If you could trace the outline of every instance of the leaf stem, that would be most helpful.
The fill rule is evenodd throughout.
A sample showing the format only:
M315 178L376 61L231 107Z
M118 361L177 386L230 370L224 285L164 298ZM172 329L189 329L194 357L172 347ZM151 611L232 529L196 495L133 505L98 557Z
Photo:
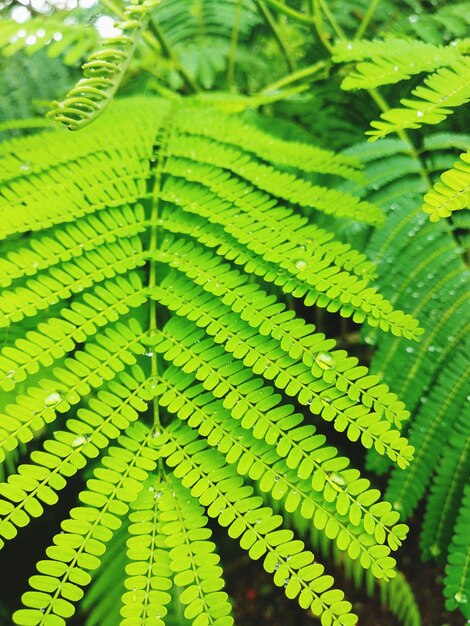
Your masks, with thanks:
M433 187L427 171L423 166L419 154L411 140L407 132L403 129L400 129L396 131L401 140L408 145L410 156L418 162L420 170L420 175L425 182L428 188ZM377 89L367 89L368 92L379 108L384 113L390 110L390 107L384 98Z
M371 1L362 21L359 25L357 30L353 38L354 39L360 39L364 34L381 0L371 0Z
M319 0L312 0L312 10L314 19L313 23L316 32L320 40L323 44L327 51L330 53L332 52L332 45L329 40L330 36L324 29L323 18L319 3Z
M314 23L311 17L286 5L279 0L265 0L266 3L271 6L279 12L284 14L298 22L306 24L310 24Z
M230 48L228 58L227 72L226 83L229 90L232 88L234 80L234 75L238 42L240 31L240 26L243 6L244 0L237 0L236 12L234 22L231 34Z
M181 64L178 57L168 42L165 36L152 16L149 22L150 29L160 45L164 56L173 62L177 70L182 76L188 90L194 93L199 91L197 86Z
M331 11L326 0L319 0L320 6L337 36L341 39L346 39L346 36L342 28L337 21L334 15Z
M291 58L286 44L281 33L281 30L266 4L263 0L258 0L257 5L260 11L262 18L272 31L273 35L281 53L285 60L290 72L295 72L295 67L294 62Z
M309 78L328 66L326 61L320 61L315 64L306 68L303 68L284 77L275 82L270 84L263 88L262 93L278 90L290 84L304 79Z

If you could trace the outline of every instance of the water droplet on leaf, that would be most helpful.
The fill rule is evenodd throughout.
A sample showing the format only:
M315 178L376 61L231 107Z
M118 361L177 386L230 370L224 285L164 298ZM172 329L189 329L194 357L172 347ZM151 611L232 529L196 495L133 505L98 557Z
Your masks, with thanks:
M72 447L76 448L81 446L88 442L88 438L84 436L79 436L75 438L72 443Z
M321 369L326 370L333 369L335 366L335 361L334 357L330 354L326 352L320 352L315 356L315 361Z
M53 392L45 398L44 402L45 406L49 407L54 406L61 402L61 395L57 392Z

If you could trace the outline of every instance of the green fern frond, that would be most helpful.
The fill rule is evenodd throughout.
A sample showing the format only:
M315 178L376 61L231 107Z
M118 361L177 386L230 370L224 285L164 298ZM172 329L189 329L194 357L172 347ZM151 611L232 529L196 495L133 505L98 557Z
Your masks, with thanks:
M441 67L450 66L462 60L462 56L455 46L436 46L416 40L411 40L390 38L383 41L377 40L373 41L359 40L337 42L333 50L333 61L338 62L355 62L370 59L366 62L358 63L353 73L348 75L343 81L341 87L346 90L359 89L372 89L383 85L396 83L423 72L431 72Z
M446 603L446 607L451 610L458 607L466 618L470 618L470 612L468 608L468 600L470 592L470 548L468 544L468 535L470 528L470 494L468 483L465 488L461 507L459 511L455 528L455 533L449 548L449 554L447 559L446 574L444 581L444 592L448 599Z
M470 377L470 368L466 362L466 357L469 346L464 342L462 348L457 350L452 356L448 365L424 404L417 412L408 433L408 438L416 450L415 456L406 473L399 474L393 471L388 487L386 496L405 517L409 516L421 498L436 466L442 450L445 445L451 425L458 420L460 414L464 409L467 396L467 388Z
M11 56L21 50L26 54L31 55L42 49L46 50L49 57L54 58L61 55L66 65L73 65L94 48L98 42L98 33L92 26L79 23L68 23L58 17L50 16L46 18L41 16L35 16L20 24L14 20L3 19L0 25L0 53L5 56Z
M227 527L229 536L239 539L241 547L255 560L264 556L263 565L266 571L273 574L274 583L279 587L284 586L287 597L297 599L302 608L310 608L315 615L321 615L324 623L349 626L357 623L357 618L351 611L351 604L344 600L344 592L331 588L334 581L331 576L323 574L325 568L314 560L314 555L305 549L302 541L294 539L292 531L278 528L283 524L281 516L272 514L270 507L263 507L261 498L253 495L252 487L244 485L243 481L230 467L225 465L223 458L215 449L207 449L207 444L200 440L195 441L196 433L182 424L177 427L166 429L170 440L159 449L170 467L174 467L175 475L207 509L208 516L217 518L222 526Z
M34 451L31 455L32 464L20 465L17 474L9 476L7 482L0 484L2 518L0 522L0 535L5 539L12 539L17 534L17 528L25 526L31 517L40 517L43 512L43 503L50 505L57 503L57 491L63 489L68 479L85 466L87 459L97 457L99 450L109 445L109 440L117 438L122 430L138 418L138 411L147 408L144 401L146 380L140 368L133 368L132 377L122 375L119 383L110 383L106 389L99 392L96 399L90 401L88 409L82 408L78 410L77 418L67 420L67 431L55 431L52 439L45 441L43 445L44 451ZM56 392L48 397L47 402L57 404L61 403L61 396Z
M219 565L220 558L215 551L215 545L211 540L211 531L207 527L208 518L203 515L203 510L187 489L170 475L166 479L166 487L158 498L162 498L159 506L162 512L161 533L165 539L165 543L169 551L169 569L174 575L174 582L180 589L180 602L185 605L184 616L195 623L200 622L215 626L230 626L234 623L231 614L231 606L223 589L222 569ZM144 559L147 567L148 559Z
M94 478L87 480L87 489L81 492L79 497L84 506L72 509L70 517L61 523L62 532L54 536L54 543L46 549L47 559L39 562L37 566L39 574L30 577L31 590L22 595L22 602L26 608L18 610L13 617L17 624L35 623L42 626L50 623L52 614L55 623L64 626L65 620L76 612L74 604L83 597L82 587L88 585L93 575L89 574L100 565L100 556L105 550L105 544L111 539L114 530L121 525L121 518L129 509L129 505L143 488L143 482L156 467L157 452L149 446L153 432L141 423L136 423L118 438L119 446L111 447L99 466L94 471Z
M198 461L198 449L224 463L231 483L250 479L321 529L374 576L389 580L395 575L391 551L400 547L408 529L361 473L284 399L294 397L307 414L321 417L346 437L387 456L403 468L411 461L413 449L399 431L409 416L404 405L384 383L277 299L280 291L410 339L421 334L415 319L396 309L370 286L376 270L366 257L313 223L313 206L338 216L380 215L376 208L350 193L312 184L310 176L329 174L358 181L356 160L276 138L272 155L268 135L249 122L179 101L140 98L113 104L97 123L73 135L61 130L50 133L46 151L39 137L17 139L2 145L2 216L3 324L13 333L0 353L0 384L8 395L3 412L1 439L6 454L34 438L45 443L0 486L3 538L7 540L57 499L57 493L78 470L101 458L106 447L134 427L152 424L144 438L155 445L188 432L196 454L189 464L177 462L177 478L193 490L190 497L174 478L166 478L162 460L155 478L163 494L156 504L146 486L131 516L130 570L115 580L136 579L138 588L125 591L121 617L127 621L155 606L173 616L175 603L186 605L187 619L203 622L213 614L214 625L232 623L218 568L209 576L204 597L191 584L151 591L155 574L138 574L144 558L138 556L150 540L160 558L167 549L171 581L179 575L169 535L162 544L171 509L180 519L204 517L192 497L200 498L210 517L219 517L203 492L184 481L210 469ZM311 579L312 558L289 539L273 545L268 530L250 551L255 557L268 549L269 560L298 555L305 567L282 566L287 593L334 624L355 624L349 605L316 565ZM33 595L25 595L26 611L15 614L16 623L46 615L63 620L74 608L55 600L54 592L37 588ZM242 508L218 478L214 484L241 525L251 524ZM89 488L109 491L103 465ZM187 570L206 580L192 551ZM211 134L198 122L196 112L214 123ZM241 137L252 127L254 136L245 151ZM265 524L282 523L263 507ZM93 511L101 508L94 494L85 497ZM137 521L152 512L153 530ZM96 591L94 596L100 616L105 607ZM225 116L230 133L219 138ZM184 127L185 111L196 127ZM130 496L136 499L146 477Z
M359 406L347 396L333 391L331 382L316 380L303 365L286 356L277 364L263 355L258 356L256 347L243 344L243 333L240 333L241 342L236 335L225 336L226 345L225 350L244 362L256 374L261 373L268 381L272 380L281 391L285 389L288 396L297 396L299 402L310 409L313 413L321 414L326 421L334 423L336 429L341 432L346 431L348 437L353 441L360 440L365 447L374 447L380 454L386 454L404 468L408 463L413 451L397 430L391 427L391 423L374 412L370 412L365 405ZM191 329L191 325L181 320L174 318L165 330L152 337L151 342L166 358L170 355L179 363L184 364L188 371L198 370L201 380L208 379L215 384L220 384L222 388L228 388L224 377L214 365L220 361L230 361L229 354L224 354L224 348L208 340L195 350L191 350L191 344L200 341L202 333ZM315 370L323 369L319 364L330 366L332 357L327 353L319 352ZM208 357L200 353L200 348L206 348ZM311 472L313 463L309 464Z
M461 412L459 419L455 424L447 441L447 445L443 451L434 477L430 495L427 502L421 542L421 547L425 556L442 557L446 552L452 538L453 530L464 488L468 480L470 468L470 428L464 412Z
M346 578L351 580L357 590L364 591L372 598L378 587L382 606L389 611L405 626L421 626L421 618L413 591L405 577L400 571L389 583L376 579L371 575L371 571L362 569L357 562L345 559L341 550L330 542L324 533L319 533L315 528L310 531L310 538L314 548L320 550L324 558L332 558L337 567L343 567Z
M332 174L361 181L361 174L357 170L361 168L361 162L357 159L336 154L331 151L305 144L291 142L286 146L285 142L274 137L236 117L229 118L215 110L209 112L203 120L196 109L185 111L184 115L177 115L175 123L181 132L193 136L201 135L217 141L222 137L225 143L240 149L244 152L251 153L266 161L298 169L302 171Z
M428 151L431 151L443 149L449 149L454 148L460 151L465 151L470 149L470 135L462 133L442 132L438 132L425 137L423 141L423 148Z
M129 537L129 520L124 519L122 525L116 529L111 539L108 543L106 551L100 558L100 565L93 575L93 579L80 603L81 612L85 615L85 626L112 626L120 622L121 595L125 592L126 567L128 563L126 549L126 542ZM136 501L131 504L132 508L143 492L140 493Z
M466 407L469 380L468 349L469 274L452 223L427 221L421 211L421 198L411 184L396 186L400 194L389 201L386 228L375 232L370 239L368 248L371 257L377 261L378 281L381 290L390 297L394 305L410 302L412 314L424 322L426 339L423 346L414 346L400 339L377 335L371 339L379 344L372 361L372 371L394 381L393 390L403 398L411 414L407 436L417 452L408 469L400 476L393 469L386 496L405 517L412 512L430 484L432 488L426 499L424 521L421 538L421 550L426 558L432 557L444 563L453 538L456 519L469 473L469 437ZM366 155L367 164L363 171L365 178L383 186L379 191L370 186L369 198L379 204L378 197L386 198L391 182L387 179L388 161L404 155L400 142L385 139L377 144L370 144L351 151L353 156L357 153ZM433 158L435 154L446 156L455 154L454 149L467 149L466 136L455 133L444 133L426 138L425 149L434 164L444 163ZM460 608L466 611L465 594L454 597L461 590L459 580L467 558L463 544L457 549L456 568L446 591L449 609ZM389 464L376 457L369 457L368 466L376 471L386 471Z
M432 190L427 193L424 198L423 210L430 215L430 221L437 221L442 218L449 217L455 211L470 208L470 150L460 155L460 160L455 163L453 168L445 172L440 176L441 180L434 185Z
M49 101L60 96L69 89L74 80L72 72L57 59L48 58L42 50L32 56L28 56L20 52L9 58L0 57L0 153L4 142L14 137L23 136L30 127L31 118L35 119L33 128L41 128L46 123L54 125L52 121L44 123L43 112L43 106L39 101Z
M367 481L357 479L355 472L344 468L345 460L337 456L334 448L324 446L325 436L316 433L313 426L298 426L302 417L292 413L292 409L281 413L281 407L276 407L276 398L272 398L270 410L264 415L251 400L250 414L239 419L234 407L230 407L207 392L203 384L189 387L196 380L190 375L183 376L176 368L170 368L157 386L160 404L195 428L225 455L228 463L236 465L237 473L258 481L261 492L270 492L273 498L284 501L286 510L291 513L298 509L302 518L312 521L319 530L326 530L330 539L335 540L342 550L347 550L351 559L359 559L362 567L370 567L374 575L386 579L394 576L394 560L389 557L390 548L382 546L380 555L375 553L376 547L386 540L395 549L401 541L403 528L392 525L400 517L385 503L379 503L368 512L361 502L366 496L365 490L360 498L351 495L360 488L367 487ZM307 473L307 466L314 450L315 475L313 483ZM261 405L268 406L269 396L265 393ZM323 474L325 478L322 486L318 476ZM228 420L231 411L237 421ZM251 395L260 394L260 389L253 391ZM360 480L353 486L351 480ZM240 419L241 427L236 423Z
M210 0L203 2L196 0L169 0L155 7L154 13L162 27L169 42L173 45L181 45L187 41L194 41L202 37L206 37L210 39L227 39L230 35L231 28L234 22L237 9L237 0L226 0L222 1ZM255 25L259 24L260 20L254 0L245 0L239 26L241 37L246 37Z
M453 113L453 109L467 103L470 99L470 60L466 57L443 68L439 69L424 80L424 86L419 86L412 91L412 95L418 99L401 99L402 108L391 109L381 115L381 120L370 123L374 130L366 131L370 137L370 141L374 141L388 134L405 129L418 129L424 124L437 124L443 121L448 116Z
M145 0L140 3L135 3L127 6L124 12L126 19L118 24L121 34L109 39L104 40L102 50L93 53L82 67L84 76L67 94L64 101L48 114L57 121L65 125L70 130L76 130L85 126L95 120L109 104L117 90L128 68L133 56L137 45L145 29L150 18L150 11L161 0Z
M127 549L128 565L124 561L126 576L126 590L122 596L121 616L124 618L121 622L123 626L134 623L138 619L145 621L156 616L156 624L164 624L163 619L167 613L166 607L171 600L170 590L173 585L169 550L166 545L165 538L162 534L162 517L167 522L166 515L172 508L168 506L171 495L167 493L169 487L156 477L152 477L148 481L136 500L131 506L129 534L127 541Z
M130 308L139 307L145 300L144 289L138 274L129 274L127 280L117 275L115 281L98 287L71 304L69 308L61 311L61 318L39 323L35 330L27 332L24 338L18 339L13 347L6 347L2 350L0 364L1 370L0 379L3 391L10 391L19 383L24 381L28 376L38 371L40 367L49 366L56 360L72 350L76 344L95 334L98 329L126 314Z

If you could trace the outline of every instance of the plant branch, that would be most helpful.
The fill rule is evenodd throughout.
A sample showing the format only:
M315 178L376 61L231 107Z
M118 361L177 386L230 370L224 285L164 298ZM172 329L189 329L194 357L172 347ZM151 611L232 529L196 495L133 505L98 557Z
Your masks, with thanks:
M295 72L295 67L294 62L290 56L280 28L278 26L274 18L263 0L258 0L257 5L260 11L262 18L271 30L281 53L285 60L290 72Z
M327 62L323 61L320 61L315 64L306 68L301 69L286 76L275 82L270 84L263 88L262 93L278 90L292 83L304 80L314 76L316 74L327 67Z
M346 39L346 35L341 27L338 23L334 15L331 11L326 0L319 0L319 4L330 24L337 36L341 39Z
M231 34L230 50L229 50L227 70L227 80L226 78L227 88L230 90L233 84L236 59L236 54L239 37L241 19L244 0L238 0L237 5L235 18Z
M149 27L152 32L159 43L164 56L173 62L177 70L182 76L187 87L192 93L200 91L193 80L182 66L177 55L171 47L163 33L155 21L153 17L151 17L149 23Z
M371 1L362 21L361 22L354 36L354 39L360 39L364 34L381 0L371 0Z
M426 170L423 166L418 152L411 140L408 134L404 129L401 129L396 131L401 140L408 145L410 156L418 162L420 167L420 174L429 189L433 186ZM390 107L383 97L377 89L369 89L368 92L379 108L383 113L389 111Z
M307 15L292 8L286 5L279 0L265 0L266 3L271 6L275 9L284 14L298 22L306 24L312 24L313 22L311 16Z
M329 40L330 36L324 29L323 17L320 9L319 0L312 0L313 6L312 5L313 17L313 23L316 32L320 40L323 44L327 51L330 53L332 52L332 46Z

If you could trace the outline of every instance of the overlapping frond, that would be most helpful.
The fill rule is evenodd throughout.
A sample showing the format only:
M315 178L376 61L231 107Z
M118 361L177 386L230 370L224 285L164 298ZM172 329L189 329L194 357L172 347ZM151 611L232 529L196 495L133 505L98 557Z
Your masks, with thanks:
M453 168L443 173L440 178L439 182L435 183L434 188L424 196L423 210L430 215L430 221L437 221L442 218L449 217L455 211L470 208L470 151L460 154L460 160L455 163Z
M374 141L391 133L400 132L406 129L417 129L426 124L437 125L454 112L454 109L467 103L470 98L470 61L465 49L460 49L458 45L439 46L415 40L389 38L383 41L342 41L337 43L333 51L333 59L337 62L359 61L354 71L345 78L342 84L342 89L374 89L383 85L394 84L424 72L428 73L422 84L414 88L411 93L414 98L404 98L400 100L401 107L384 110L380 119L371 123L372 129L366 132L370 137L370 141Z
M394 38L389 38L382 41L378 40L370 41L365 40L341 41L336 43L333 52L333 61L338 62L358 62L353 72L342 81L342 88L346 90L355 89L372 89L383 85L396 83L423 72L431 72L441 67L445 67L461 60L462 56L456 46L437 46L412 39Z
M369 253L378 263L379 285L395 304L410 302L413 313L425 326L425 341L419 346L401 340L379 335L369 339L378 342L378 348L372 360L372 371L394 381L392 388L405 402L411 414L407 436L416 451L407 471L401 474L392 471L386 496L406 518L416 507L430 485L431 489L426 498L424 520L421 537L421 548L425 557L433 557L445 564L456 530L456 519L469 473L468 386L470 375L468 356L469 273L462 256L462 249L450 222L428 222L422 212L418 167L408 183L406 196L388 175L390 161L397 158L403 148L400 143L385 139L382 146L378 143L359 147L357 154L366 155L367 162L363 175L380 188L371 187L368 196L373 202L382 203L388 213L386 230L375 232L369 242ZM435 154L454 157L453 149L467 149L466 136L450 133L428 138L425 144L425 165L432 165L437 171L445 165L446 158L436 159ZM456 568L445 591L449 608L465 607L465 595L455 597L465 561L465 552L456 539ZM388 468L383 459L370 456L368 466L380 472Z
M375 121L371 123L373 130L367 131L372 141L397 131L405 129L418 129L424 124L436 125L452 114L454 109L467 103L470 99L470 60L467 56L447 66L437 70L424 80L424 85L416 87L412 92L415 99L401 99L402 108L391 109L381 115L381 120Z
M400 571L388 584L380 579L376 579L371 575L371 571L362 569L357 562L345 558L342 552L336 545L332 544L327 536L313 527L309 534L313 547L321 552L323 556L331 558L338 568L344 568L344 574L353 584L356 589L361 592L366 592L368 596L373 597L378 588L381 603L384 608L395 616L403 626L421 626L421 618L414 593L404 575Z
M65 65L73 65L93 49L98 43L98 33L96 29L88 25L77 22L67 23L63 19L52 16L45 17L41 16L35 16L20 24L14 20L3 19L0 25L0 51L3 56L11 56L21 50L30 56L40 50L46 49L49 57L54 58L60 55Z
M470 548L468 542L468 536L470 528L470 497L469 486L467 483L465 490L460 510L457 519L454 536L449 548L449 552L446 569L446 576L444 580L444 591L448 599L446 604L449 609L453 609L459 607L466 618L469 618L470 614L468 607L468 599L470 592Z
M50 624L52 615L55 624L65 625L65 620L75 612L74 604L82 598L84 586L89 584L93 572L100 564L100 556L105 550L105 545L122 522L120 518L129 511L129 503L135 500L150 472L155 469L158 455L149 445L152 435L151 431L141 423L136 423L118 438L119 445L110 448L98 467L93 472L94 477L87 481L87 487L79 496L83 506L72 509L70 517L61 523L62 532L54 536L53 543L46 550L47 559L40 561L37 566L38 574L30 578L31 590L23 594L22 601L27 608L21 609L15 613L16 624L28 624L32 622L41 625Z
M395 574L392 552L400 546L407 532L398 514L320 431L322 422L405 468L414 452L400 431L409 414L401 400L380 379L284 304L282 292L411 341L421 334L416 319L394 307L370 286L376 270L364 255L313 222L318 211L339 218L359 218L375 224L382 212L353 193L322 184L338 176L353 184L362 179L357 159L271 137L246 120L178 101L139 98L112 105L100 121L72 136L62 129L50 134L46 149L38 137L16 139L2 146L2 262L1 324L13 333L0 353L0 385L7 395L2 411L1 448L5 456L34 438L41 447L0 485L3 541L57 501L57 492L92 459L102 459L83 502L91 509L79 514L102 529L107 495L118 516L125 516L132 499L125 571L116 578L122 596L121 623L130 624L151 614L173 615L175 602L183 603L185 618L199 624L230 625L232 618L206 521L196 499L257 559L267 552L266 569L275 572L275 582L329 624L353 625L356 620L341 592L331 589L333 581L281 524L281 520L257 498L255 508L265 524L260 531L244 507L253 497L245 479L314 524L374 576L389 581ZM69 591L69 567L44 565L48 580L34 578L15 622L62 623L83 591ZM141 452L160 443L164 458L149 483L143 474L122 492L117 486L130 462L128 440L135 427ZM98 530L100 545L88 543L91 526L79 525L73 513L56 545L101 556L113 532ZM91 602L103 620L107 604L101 597L107 579L100 568ZM115 440L124 448L118 470L102 453ZM76 587L88 584L87 566L78 565ZM299 414L289 402L292 397L303 410ZM211 565L207 571L200 561L201 553ZM204 492L209 479L214 489Z
M272 573L274 582L278 587L284 587L287 597L297 599L302 608L310 608L315 615L322 615L322 623L347 626L355 624L358 618L351 612L351 604L344 600L344 592L331 588L334 581L331 575L324 575L324 567L315 561L312 553L305 549L302 541L294 539L293 531L281 529L282 517L274 514L271 509L263 506L262 498L253 495L253 488L244 484L233 468L225 465L223 457L215 449L207 449L207 445L201 440L196 440L197 433L186 427L179 425L167 430L170 440L160 448L160 452L182 482L207 509L208 516L216 518L223 527L227 527L229 536L238 539L242 548L255 560L264 557L263 565L267 572Z
M79 81L67 94L64 100L49 114L59 122L65 125L71 130L76 130L88 124L101 114L114 96L131 61L137 45L150 17L150 11L160 0L144 0L141 2L128 5L124 11L126 19L118 24L121 34L102 42L102 49L90 55L83 67L84 78Z

